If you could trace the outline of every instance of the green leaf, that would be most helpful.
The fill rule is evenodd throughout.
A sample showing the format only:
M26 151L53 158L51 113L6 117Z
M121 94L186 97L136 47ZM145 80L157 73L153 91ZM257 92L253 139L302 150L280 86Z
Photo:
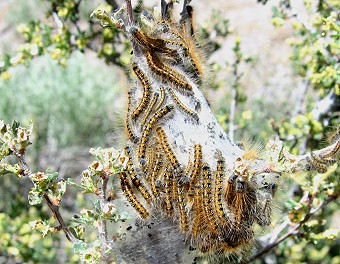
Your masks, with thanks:
M39 191L35 190L35 188L32 188L29 193L28 196L28 200L30 205L36 205L41 203L42 201L42 196L43 194Z
M73 249L75 253L79 255L83 254L83 253L87 248L87 247L86 243L82 241L79 241L73 245Z

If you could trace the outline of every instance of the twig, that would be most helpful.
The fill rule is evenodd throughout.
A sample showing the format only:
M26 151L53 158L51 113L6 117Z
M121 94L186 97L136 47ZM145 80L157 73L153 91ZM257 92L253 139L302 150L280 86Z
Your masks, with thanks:
M293 113L292 116L297 116L297 115L302 113L302 107L304 103L307 92L309 87L310 81L309 79L304 79L300 85L302 86L301 92L298 95L295 108Z
M231 97L230 109L229 118L229 130L228 135L230 140L233 141L234 141L234 137L235 125L234 126L235 118L236 105L237 95L237 90L235 85L232 86Z
M241 80L243 73L239 74L238 69L238 64L240 63L240 59L238 57L235 62L233 64L233 73L235 77L235 78L234 82L232 86L231 97L230 115L229 120L229 130L228 135L231 141L234 141L234 131L236 130L235 121L235 115L237 103L238 92L237 88L239 87L240 83L240 78Z
M62 31L63 27L64 27L63 23L60 19L57 13L56 12L52 12L52 16L58 28L58 33L60 33L61 35Z
M107 237L108 239L107 230L106 220L102 219L99 224L99 233L102 239L106 242L108 242ZM106 178L102 180L102 190L100 200L101 205L104 205L104 202L106 198L106 192L108 180L108 178Z
M283 222L283 223L274 229L273 234L270 239L269 242L270 243L274 243L275 241L278 237L281 232L289 225L290 221L288 218Z
M43 196L53 214L59 223L60 225L60 227L64 232L67 238L70 242L74 244L78 241L73 235L69 229L63 218L60 213L59 208L60 207L53 204L53 203L47 194L44 194Z
M99 236L102 246L101 250L103 258L107 263L111 263L110 260L110 255L108 250L109 244L108 239L107 222L103 217L99 222L98 228L98 232ZM106 198L106 192L108 180L110 178L106 177L103 179L102 180L102 190L100 196L100 207L102 208L104 205Z
M128 26L132 26L134 21L134 16L132 7L131 2L130 0L125 0L127 8L128 18Z
M271 251L273 248L291 236L298 233L298 229L311 218L314 214L325 206L339 197L339 194L336 195L331 196L326 200L325 200L315 208L314 209L310 209L305 216L303 220L293 227L291 230L281 237L274 242L269 244L265 247L259 252L248 260L251 262L260 257Z
M44 194L43 197L45 200L48 206L59 223L60 225L60 229L61 229L65 232L66 237L70 242L74 244L78 241L73 235L69 229L62 216L59 210L59 206L56 206L52 201L47 194ZM15 150L14 154L18 160L19 163L24 172L24 176L28 176L32 175L32 173L29 169L27 163L24 158L24 154L22 154Z

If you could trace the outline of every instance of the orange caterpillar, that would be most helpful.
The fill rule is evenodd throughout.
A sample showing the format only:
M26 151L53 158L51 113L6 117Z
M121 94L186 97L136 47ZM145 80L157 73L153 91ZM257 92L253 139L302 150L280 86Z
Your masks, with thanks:
M157 121L173 110L173 105L168 105L163 108L155 113L148 122L145 127L142 134L139 145L138 152L138 156L140 161L144 160L147 146L147 142L148 142L151 131Z
M176 88L177 87L182 88L178 90L185 94L191 95L193 94L192 90L192 86L184 79L184 77L174 71L169 67L162 62L156 55L149 51L148 50L145 54L147 61L148 64L151 70L156 73L156 75L160 76L163 80L174 84Z
M203 196L204 214L207 220L208 226L211 232L216 233L218 232L218 227L216 218L215 213L213 207L212 191L211 174L210 167L206 164L204 164L202 168L203 182L203 186L202 184L203 190Z
M174 208L173 207L173 200L172 202L173 190L172 186L173 184L173 176L170 170L168 168L165 172L164 177L164 191L165 195L164 202L164 206L166 215L171 216L173 213Z
M190 179L190 186L188 191L188 195L190 195L194 193L194 188L200 175L202 163L202 148L200 144L196 144L194 147L194 161L193 170Z
M119 174L121 182L121 187L125 195L130 203L136 210L140 215L144 219L148 217L149 215L148 211L145 208L138 200L137 198L132 191L131 187L127 178L127 176L125 172L123 172Z
M143 88L143 95L141 100L139 104L136 108L131 115L132 119L137 119L137 118L147 106L150 100L151 87L149 81L145 75L139 68L137 65L137 64L134 63L132 68L135 73L142 84Z
M166 135L164 131L161 127L159 127L156 129L156 133L157 131L159 141L166 155L172 166L174 170L178 172L180 169L180 165L177 159L169 145L167 139Z

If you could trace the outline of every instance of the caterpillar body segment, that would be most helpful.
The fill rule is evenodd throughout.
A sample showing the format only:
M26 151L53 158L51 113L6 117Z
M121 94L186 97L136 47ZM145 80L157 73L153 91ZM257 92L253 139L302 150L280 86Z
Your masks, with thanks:
M164 190L165 194L164 203L165 213L167 216L171 216L172 215L174 210L173 205L172 196L173 198L173 186L172 188L173 182L173 176L170 170L168 169L166 169L164 176Z
M226 202L228 206L233 207L233 204L234 198L236 195L236 189L235 184L236 186L236 180L238 176L235 174L231 174L229 178L227 184L225 195Z
M234 212L236 220L239 223L249 225L253 224L255 212L255 209L257 205L257 201L255 191L250 187L248 182L243 179L242 177L238 177L236 180L236 187L235 185L236 190L236 194L232 202L232 211Z
M200 177L201 170L202 164L202 147L200 144L196 144L194 147L194 157L193 170L190 177L190 184L188 192L188 195L192 195L194 192L195 185L196 185L198 180Z
M152 200L151 196L149 192L144 185L138 178L138 176L134 173L130 173L129 175L133 184L138 190L146 201L150 204Z
M154 110L156 111L161 107L165 100L165 90L163 86L160 86L160 99L157 105L156 105Z
M165 42L168 48L169 47L170 48L179 50L179 54L185 66L186 66L185 69L188 70L187 64L190 68L188 69L195 74L199 79L201 82L201 78L203 74L203 70L201 64L197 55L192 51L192 46L189 50L189 47L184 41L180 40L166 40Z
M194 194L193 213L193 218L192 222L191 233L193 237L194 238L198 237L203 229L205 228L206 222L202 214L204 209L203 206L203 198L202 191L201 187L198 185L194 187Z
M165 132L161 127L157 127L156 131L158 136L159 141L163 150L169 161L174 170L174 171L178 172L181 171L180 164L175 155L173 151L169 145Z
M156 110L155 105L157 102L159 95L159 94L155 92L153 95L153 98L151 99L149 104L145 112L145 114L141 123L142 128L145 124L150 114L153 110Z
M130 203L136 210L140 215L143 219L147 218L149 215L148 211L145 208L139 201L132 191L131 185L129 183L127 176L125 172L123 172L119 174L121 183L121 188L127 199Z
M208 228L212 231L210 232L216 233L218 232L218 228L217 221L213 206L214 205L213 201L212 192L212 187L211 174L210 167L206 164L205 163L202 167L202 174L203 182L202 186L203 190L203 196L204 214L207 220L208 226Z
M169 87L168 86L168 90L171 97L176 105L185 113L193 119L198 123L199 119L198 115L183 104L179 99L173 90Z
M185 202L185 197L183 193L183 188L177 183L177 179L174 178L173 183L174 190L172 191L177 194L175 195L174 196L174 201L177 202L178 206L179 216L180 227L183 232L185 232L189 230L189 226L187 213L185 207L186 203Z
M193 95L192 87L187 80L185 80L184 76L173 70L168 66L163 63L158 57L158 56L148 51L145 54L147 62L151 71L155 73L160 78L164 81L170 84L174 84L172 85L177 88L182 93L186 95Z
M163 53L168 54L174 57L178 56L177 51L173 49L167 48L163 39L157 38L152 38L148 36L139 29L138 28L133 26L134 27L131 27L129 31L133 37L133 38L137 40L137 42L145 48L149 50L155 51Z
M316 158L316 156L310 156L312 157L307 157L306 160L308 162L307 166L307 170L315 170L320 173L325 173L327 170L328 166L322 162L321 164Z
M167 105L155 113L146 124L144 129L139 143L138 152L138 156L139 160L141 163L145 163L145 157L147 146L152 130L157 122L167 114L171 112L175 106L171 105Z
M129 176L133 184L138 190L146 201L150 204L151 202L151 196L149 192L145 186L140 180L135 172L133 163L131 157L131 152L130 147L126 147L125 150L125 155L126 155L128 159L127 166L127 173Z
M162 154L160 151L157 151L156 155L155 153L155 158L154 167L152 168L151 175L149 178L149 182L153 196L156 198L157 196L158 198L160 194L159 189L156 184L156 182L158 179L159 174L160 176L162 164L163 163Z
M134 143L137 143L139 139L135 134L131 126L130 120L131 110L131 93L129 90L128 95L128 102L127 115L125 121L125 126L128 138Z
M132 68L142 85L143 89L143 94L141 100L138 105L133 112L132 111L131 117L133 120L137 119L140 114L146 109L149 103L150 99L151 90L151 86L149 81L145 74L142 71L137 65L138 64L134 63L133 64Z
M221 157L217 162L217 166L215 174L215 183L214 202L215 208L217 216L221 219L222 219L226 216L225 215L223 207L223 193L222 186L224 175L224 161Z
M336 157L336 154L337 156L340 149L340 139L339 137L334 148L329 152L323 155L322 154L322 158L326 159L334 157Z

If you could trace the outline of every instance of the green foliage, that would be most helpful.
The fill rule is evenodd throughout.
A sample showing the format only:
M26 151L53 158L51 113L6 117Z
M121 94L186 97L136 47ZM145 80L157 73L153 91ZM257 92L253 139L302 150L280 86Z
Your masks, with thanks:
M305 1L305 9L308 19L300 19L299 13L295 14L289 1L280 1L280 6L273 8L273 18L272 23L276 26L282 26L287 20L291 22L295 35L286 41L292 46L291 62L296 74L303 78L308 89L312 89L318 93L319 98L305 96L306 108L301 107L301 111L296 116L288 116L279 122L272 122L273 129L281 139L285 140L285 145L290 148L291 153L300 154L313 150L324 142L332 143L326 139L330 127L337 127L339 123L339 114L330 110L326 113L314 114L317 110L316 105L326 96L332 93L339 95L340 66L337 54L339 49L339 27L340 23L339 16L335 14L334 10L340 7L339 3L335 1L321 1L317 4L310 1ZM334 216L339 210L339 202L336 201L326 207L321 206L339 195L340 187L338 179L339 167L335 165L326 173L313 176L303 175L293 178L295 184L284 188L288 191L291 187L296 189L295 195L286 202L286 207L289 219L302 227L291 238L278 245L275 251L275 257L278 263L339 263L338 253L340 249L339 243L335 242L339 235L339 227L334 228ZM311 206L321 209L313 220L310 220ZM333 103L337 105L338 98L335 98Z
M19 46L17 54L13 57L8 54L4 54L2 58L3 62L0 61L0 72L2 79L7 79L11 76L8 72L10 67L20 64L27 64L35 57L47 54L64 66L66 65L67 60L74 51L80 51L91 50L96 52L99 57L104 57L107 63L111 63L121 67L125 67L121 59L124 58L123 53L129 54L129 46L120 40L122 39L118 30L112 29L110 33L92 25L90 15L94 8L93 4L85 3L82 1L68 0L66 1L46 1L45 12L47 19L40 19L28 16L31 21L22 23L17 26L17 30L24 38L25 44ZM86 22L86 28L80 25L81 21ZM107 5L103 6L112 11L112 6ZM111 49L107 49L110 45Z
M0 91L3 96L0 99L0 116L8 121L13 119L26 120L33 120L38 144L45 144L52 137L57 143L58 147L82 145L86 142L87 146L103 144L103 138L114 128L108 120L112 120L113 104L118 87L113 85L117 77L111 74L111 69L103 69L101 64L80 54L69 60L69 69L59 66L49 59L42 58L38 60L28 68L16 68L11 79L5 82L0 82ZM89 64L102 70L96 71L86 66Z
M81 181L78 185L74 180L69 179L58 181L58 173L44 173L40 172L32 173L28 168L25 159L26 148L30 145L30 138L32 131L32 125L28 128L21 127L18 121L13 121L12 125L6 124L1 120L0 123L0 153L2 153L0 160L1 175L13 173L7 169L10 165L6 159L12 156L15 160L11 166L18 168L20 177L28 177L33 184L28 196L29 203L32 205L37 205L41 203L44 198L61 226L55 226L55 221L37 219L39 220L29 221L31 227L41 233L43 237L64 230L68 237L74 241L74 249L84 263L94 263L102 259L104 255L109 254L109 249L103 248L101 238L90 241L84 237L85 226L88 226L102 229L106 224L106 220L113 222L125 221L126 217L122 214L118 213L114 204L106 200L102 190L106 190L106 186L110 178L114 187L115 175L125 169L123 162L124 158L120 156L120 152L112 148L106 149L91 149L91 154L96 157L96 161L92 162L88 169L83 172ZM73 222L76 224L70 229L65 225L58 208L66 189L66 184L77 187L86 194L94 194L100 198L94 205L94 210L86 209L82 209L79 215L74 215ZM0 252L4 251L10 255L7 257L19 257L25 260L25 256L20 253L19 249L27 245L16 244L13 246L9 240L11 234L23 235L23 231L15 229L11 230L5 229L10 223L14 224L10 217L10 212L7 207L7 214L1 212L0 217L5 225L0 225L0 230L3 228L4 235L0 249ZM47 258L55 258L55 252L51 251ZM28 242L33 243L35 240L28 235ZM27 228L27 218L23 227ZM18 225L15 225L16 228L22 228ZM20 212L19 216L25 215ZM43 250L48 250L45 246Z

